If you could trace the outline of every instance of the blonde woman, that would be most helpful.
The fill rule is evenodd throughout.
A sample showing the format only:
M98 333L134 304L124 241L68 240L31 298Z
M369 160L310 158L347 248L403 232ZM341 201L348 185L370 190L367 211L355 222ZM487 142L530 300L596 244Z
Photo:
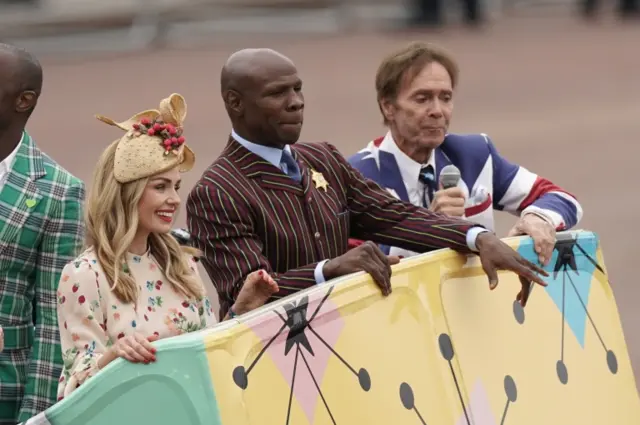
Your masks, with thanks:
M197 250L180 246L170 233L179 205L180 174L193 168L194 154L185 143L181 126L186 114L186 103L180 95L174 94L161 102L159 110L143 111L122 124L98 115L100 120L123 130L127 133L107 148L100 158L95 170L86 210L86 222L88 249L64 268L58 290L58 311L64 366L58 389L58 399L62 399L116 358L121 357L129 361L148 363L157 360L151 341L202 329L216 322L196 265ZM249 275L234 306L234 313L240 314L261 306L279 287L266 273L260 271Z

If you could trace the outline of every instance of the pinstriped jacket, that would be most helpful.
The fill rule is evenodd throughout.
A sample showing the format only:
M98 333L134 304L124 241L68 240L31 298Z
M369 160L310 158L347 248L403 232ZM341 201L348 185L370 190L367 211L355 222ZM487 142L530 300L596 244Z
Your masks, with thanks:
M39 150L25 131L13 165L0 192L0 320L5 335L5 347L0 357L0 424L23 422L47 408L56 401L57 382L62 371L62 363L57 316L56 290L63 267L76 256L83 242L84 226L82 211L85 190L83 182L72 175Z
M340 256L348 250L348 237L405 247L414 251L423 252L443 248L451 248L469 254L466 236L473 224L458 219L446 217L398 200L374 182L365 178L347 162L335 147L327 143L299 143L292 146L292 152L301 170L302 181L298 184L276 167L250 151L231 138L222 154L206 171L188 196L186 205L188 226L196 247L204 252L203 265L217 290L220 301L220 317L224 317L235 299L247 274L258 269L269 270L281 289L274 298L281 298L316 284L314 270L319 261ZM312 172L321 172L328 184L326 191L313 183Z

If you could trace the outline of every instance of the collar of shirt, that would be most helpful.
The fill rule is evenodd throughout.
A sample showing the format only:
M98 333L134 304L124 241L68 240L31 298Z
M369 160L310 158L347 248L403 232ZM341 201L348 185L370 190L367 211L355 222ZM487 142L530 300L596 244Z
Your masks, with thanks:
M232 138L253 153L264 159L278 168L281 168L282 149L261 145L251 142L240 136L232 128L231 134ZM289 145L287 145L283 148L289 153L291 153L291 149Z
M421 168L425 165L430 165L434 168L434 172L437 176L436 170L435 157L433 151L427 163L428 164L421 164L417 162L400 150L389 131L381 143L379 147L380 150L393 154L399 167L403 182L408 191L418 190L424 187L423 183L419 182L419 176Z
M0 162L0 180L1 182L10 171L18 151L24 139L24 131L20 141L14 149L5 159Z

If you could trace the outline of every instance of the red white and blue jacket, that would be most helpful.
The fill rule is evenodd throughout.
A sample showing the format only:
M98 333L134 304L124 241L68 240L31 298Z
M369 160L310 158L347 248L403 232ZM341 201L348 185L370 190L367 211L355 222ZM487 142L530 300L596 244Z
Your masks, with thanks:
M506 211L518 216L530 212L543 216L554 225L557 230L567 230L575 226L582 218L582 208L575 196L546 179L535 174L523 167L509 161L500 155L489 137L485 134L447 134L443 143L434 151L436 172L438 181L440 172L446 165L452 164L459 168L461 175L459 186L466 195L465 218L482 225L489 229L494 230L494 210ZM404 201L409 202L406 186L402 179L399 167L394 154L379 148L384 140L392 137L390 131L386 136L373 140L363 149L348 159L349 163L361 172L364 176L373 180ZM485 200L477 204L477 198ZM475 196L481 192L484 196Z

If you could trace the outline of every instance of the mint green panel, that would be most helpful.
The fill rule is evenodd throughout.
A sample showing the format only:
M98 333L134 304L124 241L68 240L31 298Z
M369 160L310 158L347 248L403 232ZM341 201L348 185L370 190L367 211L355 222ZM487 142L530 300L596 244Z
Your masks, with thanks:
M157 360L155 364L133 364L120 359L107 366L101 373L87 381L69 396L48 410L45 415L52 425L138 425L142 424L165 425L220 425L218 407L210 377L209 367L202 339L202 334L199 332L156 342Z

